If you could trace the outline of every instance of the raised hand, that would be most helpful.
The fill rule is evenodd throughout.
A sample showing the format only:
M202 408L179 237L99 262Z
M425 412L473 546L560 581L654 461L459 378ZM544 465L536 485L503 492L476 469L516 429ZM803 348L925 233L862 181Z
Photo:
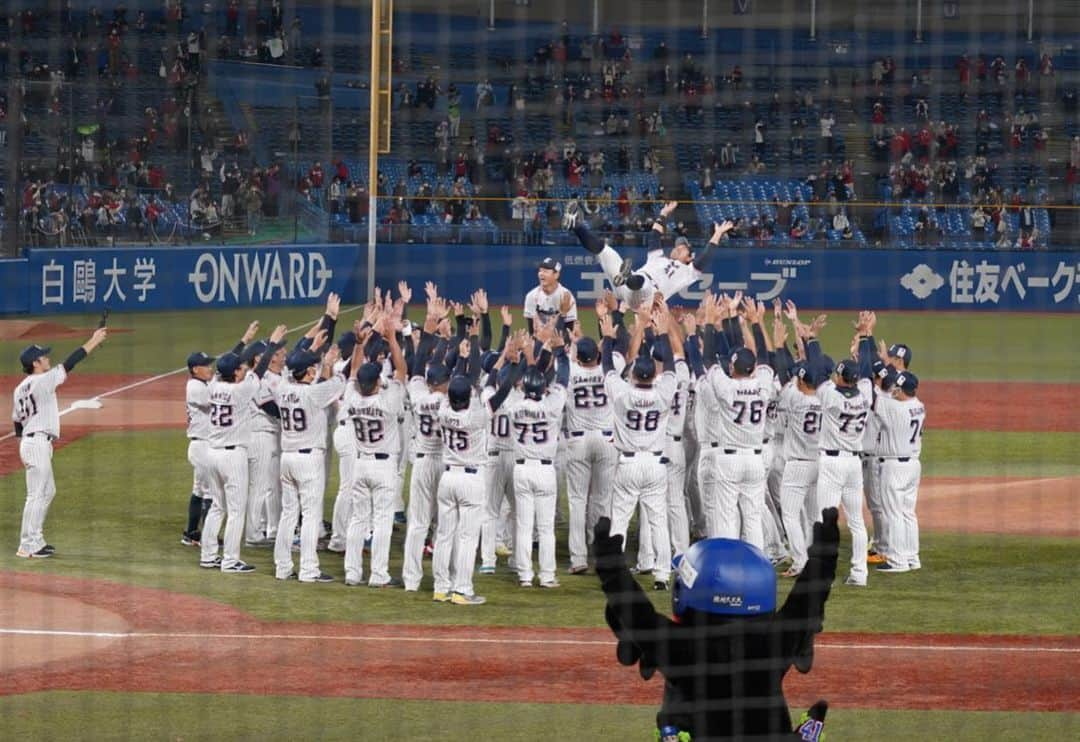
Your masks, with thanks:
M815 317L810 326L811 335L817 336L820 332L827 324L827 314L820 314Z
M786 343L788 335L787 325L782 318L778 316L774 318L773 325L773 343L775 348L779 348Z
M618 301L614 293L611 289L605 289L603 299L609 311L615 311L618 307Z
M274 330L270 337L271 343L276 344L280 343L286 335L288 330L287 326L283 324L279 324Z
M474 308L474 313L481 315L487 313L489 308L488 297L486 291L481 288L474 293L472 301L472 305Z
M774 320L779 320L782 316L782 311L783 309L781 300L778 298L773 298L773 308Z
M337 320L340 309L341 300L338 294L331 292L327 298L325 313L333 319Z
M319 351L327 341L328 335L325 329L320 329L316 334L312 341L311 348L314 353Z
M107 328L101 327L95 330L90 337L87 342L83 345L83 349L88 353L92 351L106 340L108 333Z
M726 234L734 228L734 221L726 220L721 223L714 223L714 229L711 241L714 243L718 243L722 238Z
M597 300L595 309L598 319L602 318L608 315L609 311L608 305L603 298Z
M339 360L340 356L340 350L336 344L330 346L323 359L325 364L331 366Z
M696 334L698 322L696 313L687 311L682 315L682 325L686 333L687 337L691 337Z
M615 326L609 314L604 314L599 320L602 337L615 339L616 335L616 331Z
M568 314L573 306L574 302L573 294L567 289L565 289L560 299L560 314L564 316Z
M454 316L459 318L464 316L465 312L464 306L458 302L451 302L451 306L453 311Z
M406 281L403 280L398 282L398 292L401 299L406 305L410 303L413 293Z
M678 201L668 201L663 206L660 211L660 218L667 218L670 214L674 212L678 205Z
M252 341L257 336L259 328L259 322L256 320L251 322L241 339L242 343L246 345Z
M506 306L502 306L500 309L500 314L501 320L504 326L512 326L513 322L513 318L510 309Z
M794 301L788 299L784 306L784 316L793 323L798 322L798 312Z
M436 284L428 280L425 284L425 292L428 302L432 301L438 297L438 290Z

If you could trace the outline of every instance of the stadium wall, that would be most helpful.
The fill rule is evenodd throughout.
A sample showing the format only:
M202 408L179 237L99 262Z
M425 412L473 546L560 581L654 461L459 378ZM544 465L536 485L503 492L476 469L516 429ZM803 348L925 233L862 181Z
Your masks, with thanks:
M77 249L28 249L23 260L0 261L0 314L47 314L97 311L107 306L112 311L172 310L217 307L320 303L329 291L339 292L347 303L360 302L366 285L367 248L349 244L228 247ZM837 309L949 310L1072 312L1080 311L1080 253L824 249L818 250L735 249L721 250L704 278L672 302L696 302L706 289L748 292L764 302L781 295L803 306ZM563 263L562 279L583 305L593 302L603 290L606 279L592 255L576 248L542 246L386 245L378 247L376 283L387 287L404 278L417 288L429 279L438 282L441 294L464 299L475 287L486 287L492 304L520 305L526 292L536 284L536 265L549 255Z

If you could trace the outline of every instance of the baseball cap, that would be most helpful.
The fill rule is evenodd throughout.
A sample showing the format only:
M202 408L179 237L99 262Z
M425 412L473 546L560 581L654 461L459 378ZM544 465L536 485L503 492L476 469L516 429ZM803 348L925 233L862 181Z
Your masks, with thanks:
M256 356L260 356L265 353L268 347L267 342L260 340L256 340L245 347L240 358L242 362L249 363L253 361Z
M689 249L690 245L690 242L688 238L684 236L680 235L674 241L674 246L677 247L680 245L686 245Z
M561 272L561 263L551 257L547 257L539 263L538 268L551 270L557 272Z
M888 371L890 367L880 360L875 360L872 364L872 374L875 378L883 380L888 376Z
M656 365L652 358L646 355L639 355L633 364L632 373L633 377L640 381L649 381L653 379L656 373Z
M49 354L52 347L44 347L36 344L28 347L23 350L20 355L20 362L24 369L30 370L33 364L36 360Z
M577 343L577 358L579 362L587 363L591 363L598 357L598 347L596 341L588 337L581 337Z
M901 389L906 395L914 395L918 389L919 381L915 375L909 372L905 371L899 373L895 381L895 385Z
M187 359L187 366L189 370L195 367L202 366L209 366L215 361L214 357L208 355L203 352L199 351L190 354Z
M482 370L486 373L490 373L500 357L500 353L490 350L484 352L481 356L480 362Z
M816 373L807 365L803 362L798 362L795 374L799 379L812 388L817 388L820 384L822 380L820 373Z
M289 354L286 360L286 365L291 372L305 371L319 362L319 356L312 352L305 350L297 350Z
M910 348L903 344L893 344L888 348L887 355L890 357L894 357L902 359L906 365L910 365L912 361L912 354Z
M835 366L835 372L844 383L850 384L855 383L858 379L858 372L854 363L849 360L842 360Z
M232 377L243 362L240 356L234 353L230 352L220 356L217 360L217 372L223 377Z
M338 339L337 344L341 358L348 359L352 355L356 342L356 336L354 332L350 330L342 334Z
M426 374L426 382L433 387L447 382L450 377L450 371L443 363L429 365Z
M371 389L377 384L381 376L382 367L380 363L368 362L361 365L357 373L357 382L362 389Z
M742 347L737 349L731 354L730 359L733 369L738 372L744 374L749 374L753 372L756 363L754 354L747 347Z
M827 376L831 376L831 375L835 369L835 363L831 356L827 354L822 354L822 369Z
M886 374L882 377L881 388L883 392L889 391L894 385L899 374L893 366L886 366Z

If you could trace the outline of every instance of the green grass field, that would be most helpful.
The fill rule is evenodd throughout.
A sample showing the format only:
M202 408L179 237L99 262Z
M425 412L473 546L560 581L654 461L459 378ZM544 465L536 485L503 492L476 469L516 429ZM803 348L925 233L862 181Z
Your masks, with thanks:
M46 530L60 552L57 558L29 563L13 557L25 491L21 472L0 479L0 570L24 570L101 579L192 594L236 606L266 621L573 626L603 626L602 603L595 576L565 578L557 593L522 592L509 572L475 579L477 587L491 602L479 611L449 611L431 604L429 595L280 583L272 579L271 551L246 549L243 556L259 568L250 579L223 580L196 568L197 553L178 544L191 479L182 431L102 432L77 441L56 454L57 495ZM0 698L0 729L11 739L268 739L492 739L543 740L557 738L650 739L655 709L650 707L426 702L316 698L53 692ZM1080 635L1071 579L1077 540L931 532L923 535L923 571L870 582L866 591L836 589L828 604L826 628L831 631L976 633ZM917 371L922 379L1078 383L1080 355L1071 341L1075 323L1071 316L884 314L876 335L913 346ZM179 368L190 349L218 352L231 346L252 318L259 318L266 333L278 321L294 326L318 317L317 306L113 316L111 326L133 331L115 334L78 372L151 375ZM1080 714L860 711L843 709L845 699L831 699L838 710L830 716L828 739L1060 740L1080 737ZM924 476L1000 476L1051 477L1080 475L1080 435L930 430L924 442ZM850 317L833 314L823 338L834 355L847 349ZM8 374L19 372L14 358L27 341L0 342ZM96 315L48 318L70 326L92 328ZM340 555L322 554L323 568L339 577L344 573ZM391 552L391 572L399 573L402 533L397 530ZM79 341L63 338L53 343L60 358ZM560 567L565 566L565 531L559 530ZM669 594L653 596L658 608L669 609ZM842 546L840 574L847 574L846 554ZM584 311L585 328L595 326L590 312Z

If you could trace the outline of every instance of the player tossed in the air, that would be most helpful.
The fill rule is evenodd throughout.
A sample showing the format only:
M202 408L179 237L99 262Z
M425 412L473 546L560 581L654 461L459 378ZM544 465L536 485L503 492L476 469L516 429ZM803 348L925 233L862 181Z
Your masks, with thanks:
M714 225L713 234L702 253L695 255L687 238L682 236L677 237L673 248L666 257L663 253L660 242L666 231L665 221L678 205L677 201L669 201L663 206L646 239L649 250L647 261L643 267L634 272L631 259L624 259L608 244L592 234L581 218L579 212L568 213L563 223L578 237L585 249L598 257L601 268L614 287L617 298L635 309L639 306L651 306L656 293L666 298L674 296L700 280L711 256L711 252L735 225L729 221Z

